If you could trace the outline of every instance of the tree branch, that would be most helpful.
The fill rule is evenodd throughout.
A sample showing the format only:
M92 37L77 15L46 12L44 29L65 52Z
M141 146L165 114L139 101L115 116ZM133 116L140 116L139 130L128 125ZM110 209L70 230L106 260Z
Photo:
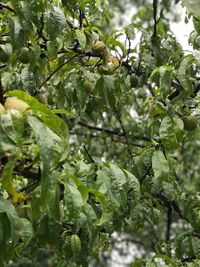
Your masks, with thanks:
M85 145L83 145L83 147L87 155L93 164L94 163L95 163L94 159L93 159Z
M16 13L16 11L12 8L9 6L5 4L0 4L0 9L6 9L14 13Z
M153 37L155 38L157 34L157 0L153 0L153 16L154 24Z
M4 95L2 83L1 78L1 74L0 76L0 102L3 106L4 104L4 99L3 95Z
M74 135L86 137L95 138L101 138L101 136L97 134L85 133L75 132L71 131L70 134L70 135ZM111 141L118 143L125 144L127 145L127 142L124 140L119 139L115 139L113 136L111 139ZM129 141L129 145L135 146L138 147L143 148L146 146L143 144L136 143L130 142Z
M78 122L79 125L89 129L94 130L101 132L104 132L112 135L123 136L124 134L122 132L113 130L111 129L98 127L96 126L86 124L82 122Z
M76 54L74 55L70 58L55 69L43 82L39 87L40 90L52 77L55 73L56 73L63 67L71 61L76 57L79 55Z
M86 124L87 123L82 122L78 122L78 126L79 125L83 127L88 128L88 129L100 132L102 132L106 133L110 135L113 135L121 137L125 137L123 132L119 130L115 130L107 128L95 126ZM139 136L135 136L132 138L139 140L147 141L149 142L151 141L148 137L142 136L144 137Z

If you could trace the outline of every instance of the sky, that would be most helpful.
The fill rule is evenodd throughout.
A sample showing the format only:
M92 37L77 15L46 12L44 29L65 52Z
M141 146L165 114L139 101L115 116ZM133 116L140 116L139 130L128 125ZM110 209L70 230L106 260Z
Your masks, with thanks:
M186 25L185 20L186 9L184 8L179 4L176 5L175 6L175 10L178 14L180 16L180 20L177 24L177 22L171 22L170 25L172 31L175 35L178 41L179 41L183 48L183 50L189 51L193 51L192 46L191 47L188 43L188 40L189 36L193 29L192 17ZM123 25L127 25L131 22L131 18L136 11L136 9L132 7L132 8L127 9L127 11L123 16ZM169 13L169 17L170 19L170 15Z
M188 39L190 34L193 30L194 29L192 21L192 17L187 24L184 22L185 16L185 12L186 12L185 8L183 8L179 5L177 5L177 9L180 14L181 18L181 20L177 23L173 22L169 25L171 25L171 28L177 39L179 41L183 48L183 50L192 51L192 45L191 47L188 43Z

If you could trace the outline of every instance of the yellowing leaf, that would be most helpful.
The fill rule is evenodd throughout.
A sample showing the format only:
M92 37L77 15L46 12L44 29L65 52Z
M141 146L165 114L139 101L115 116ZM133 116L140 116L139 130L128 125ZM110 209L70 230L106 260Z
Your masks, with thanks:
M5 189L9 195L10 196L12 197L12 201L14 204L17 203L23 202L26 198L26 196L22 193L18 193L16 190L15 184L13 182L13 174L12 176L14 165L15 167L15 160L10 160L5 166L3 170L3 172L1 180L2 185L3 189Z

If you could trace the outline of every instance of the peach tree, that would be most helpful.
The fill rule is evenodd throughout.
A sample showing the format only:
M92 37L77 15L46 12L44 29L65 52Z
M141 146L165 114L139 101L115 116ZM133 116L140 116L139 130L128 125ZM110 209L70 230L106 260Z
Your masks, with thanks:
M200 266L200 201L199 197L200 185L200 131L199 127L200 111L199 107L200 101L200 7L198 0L168 1L164 0L140 1L124 1L124 6L120 1L90 0L13 0L7 1L3 0L0 4L0 218L0 266L60 266L109 266L113 249L128 255L132 245L138 252L128 266L139 267L174 266ZM189 37L192 51L184 51L171 30L169 14L174 14L174 7L179 4L186 7L186 20L192 19L194 28ZM120 17L126 9L126 5L137 8L129 25L122 26Z

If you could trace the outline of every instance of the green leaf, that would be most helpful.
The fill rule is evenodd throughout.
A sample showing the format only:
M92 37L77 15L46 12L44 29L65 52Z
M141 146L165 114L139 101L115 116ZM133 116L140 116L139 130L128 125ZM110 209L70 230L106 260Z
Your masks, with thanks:
M152 162L152 167L154 174L156 178L160 178L161 180L165 180L165 179L169 172L169 166L168 162L165 157L162 151L156 151L153 153Z
M47 25L47 31L52 39L58 36L62 31L66 25L66 20L65 15L63 11L63 10L58 7L54 6L51 11L48 18Z
M35 133L36 137L36 141L39 147L40 151L40 156L42 160L43 164L44 172L47 171L48 173L53 170L55 169L62 157L65 152L65 147L63 147L63 143L61 138L57 135L49 128L43 123L36 118L32 116L28 116L28 123Z
M24 134L24 121L23 117L20 113L19 111L13 110L9 110L7 111L1 115L0 119L1 123L1 126L3 134L4 135L6 134L9 139L14 143L17 145L20 145L23 140Z
M99 79L96 84L95 89L100 97L101 105L112 108L114 107L116 103L115 94L115 90L113 77L108 76L104 76Z
M21 75L21 79L25 89L31 94L33 94L35 92L36 88L36 82L33 72L32 73L29 67L26 67L22 69Z
M131 173L125 170L123 170L126 176L128 187L128 191L130 192L131 190L131 194L133 194L134 199L137 200L139 198L140 194L140 184L136 177Z
M156 68L154 69L150 77L150 79L152 82L156 81L158 77L156 76L159 76L159 85L161 94L165 99L168 96L171 91L172 77L173 79L172 72L172 66L162 66L158 68Z
M4 167L1 179L0 179L2 186L2 188L6 190L7 192L12 198L13 203L17 203L25 200L26 198L24 194L22 193L18 193L16 189L16 187L13 181L13 170L15 166L16 162L15 160L11 160L7 162L7 163Z
M88 191L90 193L94 195L97 199L103 203L105 202L106 198L105 194L104 194L101 192L93 188L89 188Z
M163 145L167 150L172 151L178 148L178 141L176 135L174 122L173 122L172 118L168 117L164 117L161 122L161 124L159 129L159 133L161 141Z
M33 237L33 231L31 221L30 223L27 219L23 218L21 218L19 219L20 227L20 237L22 240L25 246L27 246L29 242L30 242Z
M75 176L76 175L68 174L69 177L74 180L77 186L77 188L80 192L82 196L84 204L87 202L89 196L88 192L89 193L87 188L82 181Z
M84 205L84 201L81 193L78 189L77 186L74 181L70 180L70 183L66 184L65 187L64 198L65 204L67 208L66 213L69 217L70 218L76 218L80 212L81 211L81 207Z
M84 30L79 30L78 28L75 32L79 43L84 50L86 46L86 37L83 31Z
M6 257L7 248L6 247L9 242L12 238L12 233L11 224L7 214L5 213L7 212L1 212L0 210L0 247L1 253L0 262L0 266L4 266L3 263Z
M192 85L193 81L191 77L190 72L192 65L195 61L193 55L188 55L184 57L183 57L178 68L177 72L177 76L178 80L183 88L185 90L191 92L193 88Z

